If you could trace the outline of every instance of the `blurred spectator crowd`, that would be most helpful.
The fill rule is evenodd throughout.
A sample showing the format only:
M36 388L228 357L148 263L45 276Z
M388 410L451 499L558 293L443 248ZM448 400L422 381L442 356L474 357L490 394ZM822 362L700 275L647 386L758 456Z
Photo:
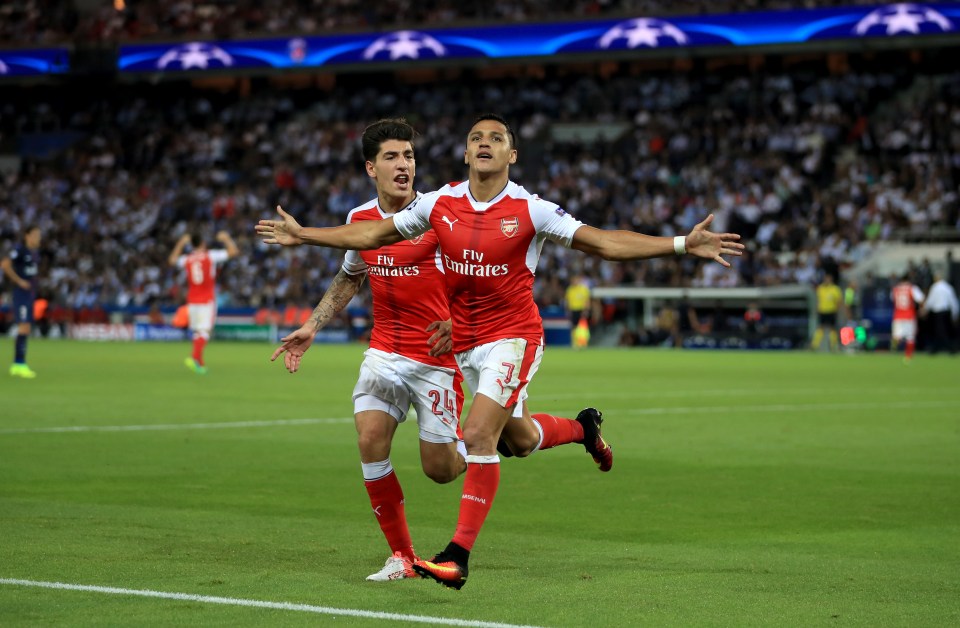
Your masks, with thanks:
M46 45L68 43L103 43L188 37L229 39L262 36L315 35L349 31L377 30L420 27L424 24L464 25L493 21L505 23L575 19L632 17L790 9L875 3L867 0L807 0L800 2L781 0L562 0L499 0L491 2L460 2L456 0L383 0L374 3L357 0L298 0L280 3L268 3L252 0L95 0L91 1L35 0L6 0L0 7L0 45Z
M787 72L636 73L625 63L615 71L583 74L555 67L542 77L489 80L466 70L459 80L423 85L401 84L388 75L343 76L332 90L255 88L248 94L193 91L183 84L117 86L112 93L75 93L68 99L54 87L0 99L0 135L18 139L23 154L40 138L78 138L61 150L25 158L0 184L0 235L5 255L28 223L43 227L41 291L53 304L67 307L177 305L182 301L183 279L165 263L171 247L184 230L229 231L243 253L227 264L220 280L222 305L263 307L313 306L339 268L343 252L315 248L281 249L266 247L254 238L253 225L280 204L306 225L341 225L350 209L370 199L374 189L363 169L357 140L364 126L377 118L405 115L421 133L417 143L417 188L425 192L465 177L462 154L466 133L478 113L495 110L512 122L519 137L519 161L511 178L594 226L669 236L686 233L709 213L715 214L713 230L741 232L751 249L731 270L685 257L624 264L608 263L550 244L544 248L535 289L540 305L562 305L564 289L572 275L583 274L592 285L683 286L757 286L815 282L819 268L843 268L868 256L877 244L906 228L957 227L960 172L960 74L922 75L903 65L899 71L874 69L832 75L821 68Z

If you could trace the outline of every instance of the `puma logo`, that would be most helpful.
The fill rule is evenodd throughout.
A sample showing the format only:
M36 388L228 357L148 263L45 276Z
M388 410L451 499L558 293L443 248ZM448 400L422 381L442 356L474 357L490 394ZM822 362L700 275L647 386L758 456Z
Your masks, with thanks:
M373 509L373 510L376 515L379 519L380 515L381 517L380 508L383 506L381 505L380 505Z
M451 232L453 231L454 222L455 223L459 221L459 219L457 219L452 221L445 215L441 217L442 221L449 225Z

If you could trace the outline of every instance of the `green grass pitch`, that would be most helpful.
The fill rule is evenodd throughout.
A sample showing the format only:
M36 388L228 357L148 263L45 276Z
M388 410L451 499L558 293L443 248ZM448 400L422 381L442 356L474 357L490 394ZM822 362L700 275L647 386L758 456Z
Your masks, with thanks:
M328 625L351 626L410 625L406 621L369 615L378 612L455 620L541 626L960 626L960 359L919 355L906 367L896 355L549 349L530 389L532 409L571 417L588 404L604 411L606 437L616 450L613 471L601 475L578 444L503 461L500 492L472 555L470 582L458 593L427 581L365 582L389 554L363 491L350 399L363 347L316 345L295 376L268 360L272 345L214 342L206 350L210 374L197 377L182 365L188 344L105 344L31 340L28 354L38 379L0 378L0 578L198 595L194 601L0 584L0 624L14 626ZM392 458L406 492L408 517L417 550L426 555L442 549L453 533L462 481L435 486L420 471L413 423L399 429ZM360 616L211 604L213 596L363 611ZM12 342L4 339L0 355L12 355Z

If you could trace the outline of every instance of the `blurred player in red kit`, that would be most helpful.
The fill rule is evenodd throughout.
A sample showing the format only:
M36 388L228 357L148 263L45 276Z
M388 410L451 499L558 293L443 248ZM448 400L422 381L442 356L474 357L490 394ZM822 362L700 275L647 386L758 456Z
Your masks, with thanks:
M224 249L208 249L205 240L199 235L184 234L176 243L168 258L169 265L185 270L188 285L187 302L189 313L189 328L192 333L193 352L184 362L186 367L199 374L205 374L207 370L204 360L204 350L212 332L216 317L216 279L218 266L237 255L239 251L233 239L224 230L216 233L216 240L224 245ZM192 245L192 251L188 254L182 254L188 244Z
M894 304L894 309L891 333L891 350L896 350L901 342L905 343L904 361L909 362L912 358L914 353L917 330L917 306L923 302L924 298L922 290L910 281L909 275L905 274L897 284L891 289L891 298Z

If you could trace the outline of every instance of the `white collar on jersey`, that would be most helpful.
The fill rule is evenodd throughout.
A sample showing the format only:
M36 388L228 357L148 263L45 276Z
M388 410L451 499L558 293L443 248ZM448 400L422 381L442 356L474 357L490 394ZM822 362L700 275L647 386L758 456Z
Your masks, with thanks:
M506 195L513 182L508 180L504 187L491 201L483 202L476 200L471 191L468 182L466 196L475 211L486 211L489 207L498 202Z
M413 199L406 205L396 212L398 213L410 207L416 203L418 199L422 196L421 192L417 191ZM386 212L380 207L379 202L379 198L375 199L377 209L383 218L389 217L395 215L395 213L390 213Z

